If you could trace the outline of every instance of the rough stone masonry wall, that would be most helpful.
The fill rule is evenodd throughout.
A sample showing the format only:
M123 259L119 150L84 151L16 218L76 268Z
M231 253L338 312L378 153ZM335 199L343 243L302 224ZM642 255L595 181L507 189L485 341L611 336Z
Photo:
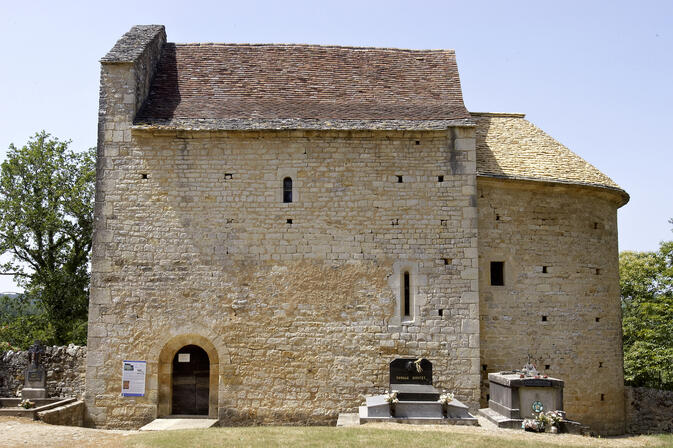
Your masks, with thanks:
M80 346L71 345L61 346L45 347L45 353L42 362L45 367L47 379L46 386L48 397L82 397L85 389L85 375L87 348ZM15 397L17 391L24 387L24 373L29 361L28 351L8 351L0 356L0 397Z
M196 335L214 345L218 359L216 413L227 424L242 422L280 422L323 423L335 420L339 412L356 410L366 395L384 391L388 382L388 363L397 356L424 356L433 360L436 385L457 391L457 397L476 409L479 397L479 358L474 130L469 128L440 132L245 132L151 134L143 131L105 132L100 146L89 327L87 411L90 424L107 427L138 426L156 417L167 385L159 374L161 349L184 335ZM147 394L140 398L120 398L122 359L148 360ZM412 273L416 317L412 323L399 323L399 279L406 268ZM282 203L282 183L285 176L293 177L293 204ZM103 77L109 91L124 89L124 75ZM114 113L104 119L117 123Z
M640 387L626 387L626 432L635 434L673 432L673 391L662 390Z
M564 406L568 416L602 433L615 434L624 432L624 396L618 273L616 203L619 199L609 191L591 188L480 178L478 179L480 295L482 385L481 405L486 407L488 390L487 373L523 367L530 352L540 371L565 381ZM505 286L490 286L490 261L505 261Z

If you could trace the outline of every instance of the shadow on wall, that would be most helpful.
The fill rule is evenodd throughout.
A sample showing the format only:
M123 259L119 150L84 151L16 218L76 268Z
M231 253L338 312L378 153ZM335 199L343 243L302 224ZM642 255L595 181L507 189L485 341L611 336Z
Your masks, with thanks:
M487 174L492 177L501 177L505 178L509 177L503 170L499 164L494 154L487 141L487 137L491 127L492 118L488 116L473 115L473 119L477 122L476 135L476 147L477 169L477 174Z
M152 81L149 94L147 98L138 112L134 120L134 124L140 124L150 116L154 119L165 120L169 120L174 117L174 113L181 100L178 81L178 71L176 57L176 47L174 43L166 43L163 47L155 77Z

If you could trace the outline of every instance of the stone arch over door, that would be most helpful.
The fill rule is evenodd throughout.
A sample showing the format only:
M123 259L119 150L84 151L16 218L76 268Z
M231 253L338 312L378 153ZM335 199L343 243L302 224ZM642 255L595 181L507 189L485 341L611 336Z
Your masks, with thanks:
M173 380L172 375L173 361L178 351L182 348L189 345L195 345L201 348L207 353L210 363L208 410L208 418L217 418L218 414L218 389L219 367L219 357L215 346L205 337L195 334L183 334L170 339L161 350L158 361L158 396L157 417L163 417L171 415L172 410Z

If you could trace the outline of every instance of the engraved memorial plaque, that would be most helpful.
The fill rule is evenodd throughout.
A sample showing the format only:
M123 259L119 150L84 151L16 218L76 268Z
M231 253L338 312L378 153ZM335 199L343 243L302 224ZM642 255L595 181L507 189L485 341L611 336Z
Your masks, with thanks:
M432 385L432 363L424 358L419 359L409 358L399 358L394 360L390 364L390 384L405 384Z

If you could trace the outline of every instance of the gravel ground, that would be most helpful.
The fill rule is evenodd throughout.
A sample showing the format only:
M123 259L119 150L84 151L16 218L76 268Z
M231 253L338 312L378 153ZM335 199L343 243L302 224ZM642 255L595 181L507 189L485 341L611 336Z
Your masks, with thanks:
M123 447L123 438L131 434L137 433L137 431L114 431L65 426L58 426L46 424L42 422L16 417L0 417L0 447L26 447L85 448L93 447L110 448Z
M0 417L0 447L31 447L80 448L98 447L103 448L123 448L128 437L138 433L138 431L108 430L49 425L42 422L13 417ZM419 426L385 423L364 425L368 428L382 428L412 431L425 431L429 430L480 435L493 435L512 440L537 440L541 442L554 443L570 447L604 447L608 448L629 447L649 447L662 446L662 442L648 436L636 436L609 438L594 438L563 434L559 435L526 433L522 431L500 429L489 422L480 419L481 427L467 426Z

